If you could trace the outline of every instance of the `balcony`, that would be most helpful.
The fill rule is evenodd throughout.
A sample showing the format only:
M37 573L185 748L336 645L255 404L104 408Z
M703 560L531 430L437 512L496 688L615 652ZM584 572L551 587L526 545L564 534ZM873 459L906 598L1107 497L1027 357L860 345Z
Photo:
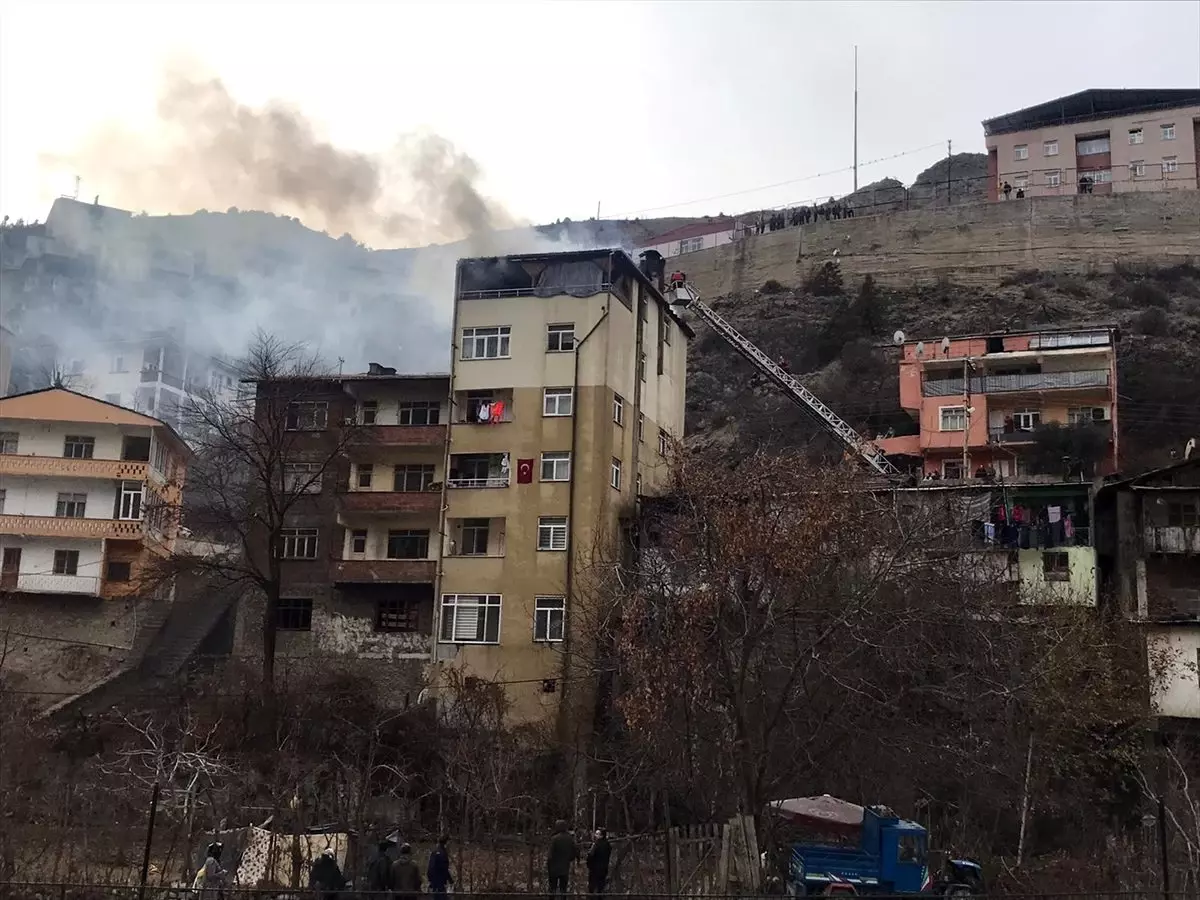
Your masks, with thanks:
M18 575L16 582L16 590L31 593L53 593L76 594L91 596L99 596L100 580L98 576L90 576L43 574Z
M356 450L373 447L387 448L400 447L443 447L446 439L447 425L364 425L355 427L347 437L347 444Z
M1148 617L1153 620L1200 622L1200 588L1172 588L1168 589L1159 589L1150 595Z
M483 477L453 477L448 480L448 487L453 489L470 488L507 488L510 483L510 477L506 474Z
M1146 552L1165 553L1200 553L1200 526L1184 527L1180 526L1172 527L1163 527L1147 526L1144 530L1144 548Z
M150 469L148 462L120 460L68 458L62 457L0 454L0 476L61 477L72 477L114 480L147 480Z
M334 583L352 584L375 583L433 583L435 577L436 563L432 560L396 559L361 559L336 561L334 565L333 579Z
M451 456L450 465L450 476L447 480L447 487L456 489L479 488L508 488L511 476L508 453L477 453L473 454L456 454Z
M339 512L348 513L367 513L382 514L405 513L439 513L442 494L438 488L424 491L346 491L338 495Z
M989 439L990 443L1007 444L1031 443L1037 440L1039 434L1045 430L1047 426L1043 425L1032 429L1018 429L1006 430L1003 426L997 427L989 427ZM1065 425L1061 427L1078 428L1085 428L1111 442L1112 437L1112 425L1110 421L1096 421L1082 425Z
M18 515L0 515L0 534L13 534L29 536L60 537L87 539L141 540L144 536L144 522L140 520L117 520L93 518L70 518Z
M513 389L504 389L461 391L455 392L452 420L455 424L495 425L513 422Z
M996 375L974 376L970 378L970 393L979 394L1088 388L1108 387L1111 373L1103 369L1066 372L1053 372L1013 375ZM960 396L964 394L964 379L960 378L926 380L923 385L923 394L930 397L949 396Z

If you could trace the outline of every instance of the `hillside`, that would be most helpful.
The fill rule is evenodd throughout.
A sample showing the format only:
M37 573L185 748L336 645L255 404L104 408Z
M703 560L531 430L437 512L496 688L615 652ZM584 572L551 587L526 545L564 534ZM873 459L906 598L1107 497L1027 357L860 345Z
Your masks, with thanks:
M1012 273L993 286L957 284L945 278L909 287L864 286L865 279L811 278L796 286L767 282L760 289L718 298L713 307L774 358L783 357L814 391L864 434L911 428L911 420L898 406L898 382L891 337L898 328L911 337L938 339L943 335L1009 328L1113 323L1119 326L1120 419L1123 467L1130 471L1168 462L1180 454L1187 439L1200 433L1200 293L1200 268L1186 263L1166 267L1118 266L1110 273L1079 276L1029 270ZM736 453L747 447L809 445L818 453L837 452L815 425L699 321L689 369L688 438L693 447Z

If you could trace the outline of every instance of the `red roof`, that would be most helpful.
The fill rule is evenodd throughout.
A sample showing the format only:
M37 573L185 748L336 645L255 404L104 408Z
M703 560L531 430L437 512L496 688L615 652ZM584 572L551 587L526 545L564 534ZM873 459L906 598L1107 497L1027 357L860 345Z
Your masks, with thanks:
M653 246L674 241L733 230L735 223L733 218L715 220L710 222L701 222L682 226L654 237L645 242L647 246Z

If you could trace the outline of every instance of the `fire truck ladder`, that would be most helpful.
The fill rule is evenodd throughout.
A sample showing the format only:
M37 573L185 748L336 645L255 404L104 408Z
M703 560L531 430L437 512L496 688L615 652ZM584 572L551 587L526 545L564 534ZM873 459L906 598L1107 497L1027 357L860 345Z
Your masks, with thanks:
M700 301L697 292L686 282L672 278L670 288L667 292L669 302L673 305L692 309L738 352L785 392L792 401L812 415L862 461L876 472L890 478L903 475L876 445L861 436L817 397L712 309Z

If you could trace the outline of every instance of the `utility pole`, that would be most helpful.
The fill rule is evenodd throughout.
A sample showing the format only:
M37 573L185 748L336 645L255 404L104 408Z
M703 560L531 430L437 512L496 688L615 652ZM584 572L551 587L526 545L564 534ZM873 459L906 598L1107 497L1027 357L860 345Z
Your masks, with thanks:
M952 158L952 142L949 138L947 141L947 187L948 191L947 200L947 206L951 205L952 197L952 182L951 178Z
M854 96L853 115L854 119L853 126L853 188L856 192L858 188L858 83L857 44L854 47Z
M974 367L969 356L965 356L963 363L964 399L964 434L962 452L963 479L970 477L969 453L969 443L972 414L971 408L970 373Z

